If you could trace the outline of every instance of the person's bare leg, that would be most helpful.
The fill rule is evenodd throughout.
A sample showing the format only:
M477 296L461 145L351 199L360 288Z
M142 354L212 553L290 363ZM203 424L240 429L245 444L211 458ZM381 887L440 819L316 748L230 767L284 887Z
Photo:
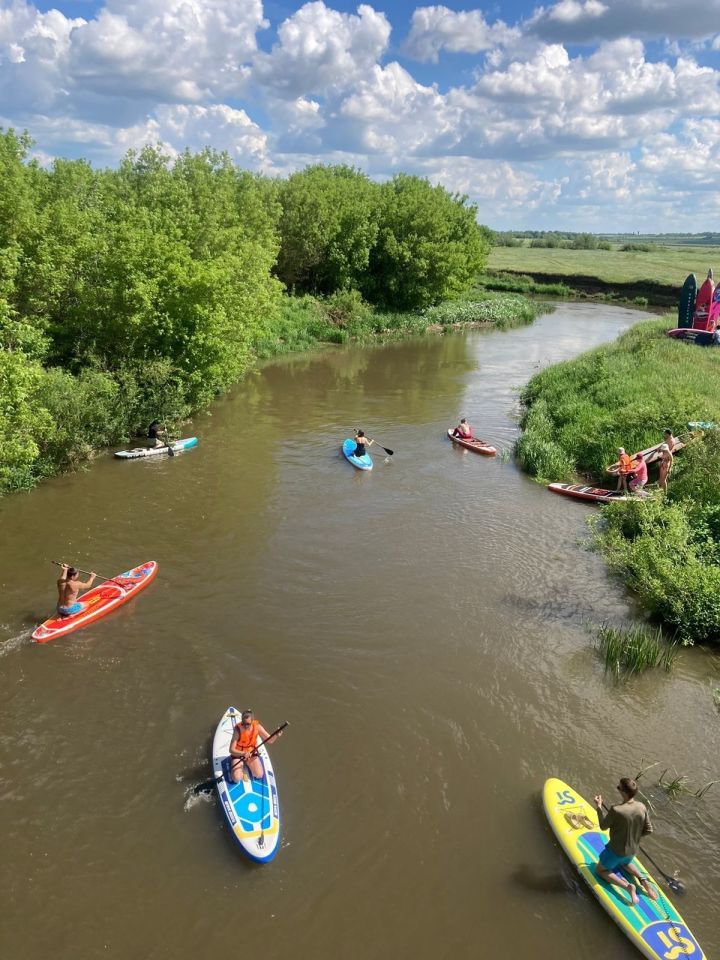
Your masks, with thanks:
M623 868L627 873L640 882L642 889L651 900L657 900L658 896L657 892L646 876L641 873L634 865L632 862Z
M598 864L596 868L598 875L611 884L618 886L626 890L629 894L632 905L637 905L639 901L635 885L613 872L607 870Z

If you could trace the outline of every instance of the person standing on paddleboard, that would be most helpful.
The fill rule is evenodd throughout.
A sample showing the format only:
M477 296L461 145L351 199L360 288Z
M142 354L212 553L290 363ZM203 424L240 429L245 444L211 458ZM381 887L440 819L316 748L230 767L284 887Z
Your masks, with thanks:
M230 769L233 782L237 783L242 779L247 780L246 768L256 780L262 779L264 772L262 762L258 754L254 752L259 739L264 740L268 744L273 743L283 733L281 731L271 738L269 734L265 729L254 717L253 711L248 708L241 712L241 722L235 726L229 750L231 760Z
M77 599L80 590L90 588L97 576L93 571L86 582L78 581L78 571L66 564L61 564L62 573L57 582L58 592L58 599L57 612L60 617L66 617L81 612L83 606Z
M453 432L453 436L462 439L468 440L473 439L472 427L468 423L466 418L462 418L458 426L456 426Z
M367 439L363 430L357 430L354 439L356 446L353 456L360 458L366 455L366 446L371 446L375 441L372 439Z
M597 795L593 798L597 808L600 829L610 831L610 840L600 854L597 869L598 875L607 881L628 891L632 905L638 904L639 900L635 884L620 875L618 871L622 869L636 880L644 893L652 900L657 900L657 893L648 881L632 863L633 858L637 855L642 837L654 832L645 804L635 799L638 788L636 781L630 778L624 777L619 780L617 788L622 798L622 803L613 805L606 811L604 807L602 795Z

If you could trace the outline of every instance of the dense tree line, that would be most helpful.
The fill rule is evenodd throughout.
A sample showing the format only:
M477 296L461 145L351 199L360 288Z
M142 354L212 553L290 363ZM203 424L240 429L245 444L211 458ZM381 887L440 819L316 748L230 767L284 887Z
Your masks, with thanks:
M385 309L416 310L460 294L482 268L490 248L489 231L477 225L475 207L420 178L401 175L380 185L350 167L312 167L279 181L238 170L227 155L208 150L171 159L158 147L129 153L117 169L95 170L87 162L58 160L48 170L29 159L31 143L27 136L0 130L0 443L0 490L25 486L105 444L117 441L155 417L176 422L239 378L259 352L271 352L274 332L304 312L288 308L289 294L368 303Z

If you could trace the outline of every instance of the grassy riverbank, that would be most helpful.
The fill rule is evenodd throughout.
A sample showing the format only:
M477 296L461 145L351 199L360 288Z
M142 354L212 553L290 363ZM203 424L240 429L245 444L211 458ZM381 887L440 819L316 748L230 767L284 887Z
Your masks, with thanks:
M693 272L702 280L710 267L720 270L720 246L671 247L649 245L649 250L596 249L592 250L497 246L491 251L484 276L486 283L494 289L514 289L520 292L532 292L527 285L527 280L540 285L539 292L545 294L547 285L567 287L576 296L621 300L669 307L676 304L681 285L689 273Z
M522 395L526 408L516 454L524 469L543 482L575 479L577 475L603 483L605 465L615 460L617 445L636 451L659 441L666 426L681 434L689 420L720 421L720 351L672 341L665 336L671 317L638 324L615 342L541 372L528 383ZM647 607L686 643L720 639L720 432L709 432L693 441L675 460L667 498L611 504L603 510L595 534L596 546Z

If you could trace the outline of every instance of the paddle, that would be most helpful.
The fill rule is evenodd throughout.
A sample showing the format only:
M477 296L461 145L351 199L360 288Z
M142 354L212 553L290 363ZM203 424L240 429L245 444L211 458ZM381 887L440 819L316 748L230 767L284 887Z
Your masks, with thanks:
M105 582L116 582L116 578L107 578L95 573L95 576L99 578L100 581ZM93 571L88 571L77 567L73 567L77 572L82 573L89 576L93 575ZM52 563L61 567L67 565L62 562L57 561L53 560ZM118 586L123 586L118 583Z
M685 887L677 878L666 873L662 869L652 857L645 851L643 847L639 845L639 850L645 858L651 862L655 868L661 875L672 891L677 894L685 894ZM603 802L603 807L606 812L609 812L607 807Z
M192 790L193 794L198 794L202 792L206 792L216 783L222 782L225 778L224 773L197 784ZM257 744L249 756L251 757L258 755L259 748L269 741L289 725L289 721L285 721L275 730Z
M376 444L382 449L383 449L388 456L394 456L394 451L380 444L374 437L372 442ZM357 428L355 431L356 435L358 434Z

